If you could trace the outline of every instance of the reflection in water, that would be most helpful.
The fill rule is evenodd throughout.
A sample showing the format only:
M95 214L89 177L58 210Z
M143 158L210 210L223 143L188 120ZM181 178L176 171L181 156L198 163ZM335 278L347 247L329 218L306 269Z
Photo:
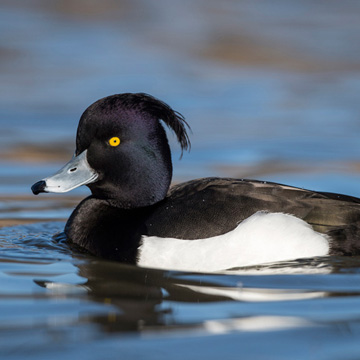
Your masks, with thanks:
M59 343L75 344L104 341L129 341L122 335L145 336L155 340L158 336L173 337L186 337L255 332L266 334L287 329L301 329L306 332L313 327L336 329L342 323L354 324L360 321L358 314L360 294L357 277L359 259L335 258L321 258L265 265L250 269L239 269L234 272L205 274L148 269L107 261L79 253L73 253L63 241L64 237L60 234L52 239L53 234L62 230L63 222L4 227L0 231L0 307L1 321L0 330L2 350L0 354L14 351L14 346L21 347L20 355L38 349L57 348ZM307 268L309 275L286 275L290 267ZM334 273L326 275L318 274L318 267ZM282 267L283 275L264 275L274 269L276 274ZM19 335L15 338L10 337L13 330ZM33 339L25 343L23 339ZM12 339L8 344L5 339Z

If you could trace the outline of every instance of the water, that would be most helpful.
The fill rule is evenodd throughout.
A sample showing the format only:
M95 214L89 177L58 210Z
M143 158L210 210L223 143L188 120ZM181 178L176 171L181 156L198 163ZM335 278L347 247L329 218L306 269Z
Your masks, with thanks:
M70 250L61 232L72 209L89 191L81 189L65 195L32 197L29 188L35 181L56 171L73 154L76 126L82 111L98 98L115 93L134 91L148 92L162 99L184 114L192 128L192 151L179 162L180 152L173 136L169 134L174 153L174 182L212 175L264 179L317 190L341 192L359 197L360 69L358 38L360 5L353 1L266 1L234 0L136 1L2 1L0 6L0 359L48 359L86 357L90 359L200 359L237 359L241 357L260 359L355 359L359 357L360 259L343 257L296 260L228 271L220 274L203 274L143 269L103 260Z
M197 274L138 268L71 252L60 235L53 237L65 225L61 221L2 228L0 235L1 253L0 306L1 358L57 358L81 356L109 359L120 353L123 358L176 359L198 356L214 359L224 356L228 359L236 359L241 354L254 354L255 358L266 359L270 352L276 358L320 358L341 359L353 358L360 350L358 341L360 316L359 309L360 297L359 258L341 258L301 260L235 270L226 274ZM280 274L291 272L298 274Z

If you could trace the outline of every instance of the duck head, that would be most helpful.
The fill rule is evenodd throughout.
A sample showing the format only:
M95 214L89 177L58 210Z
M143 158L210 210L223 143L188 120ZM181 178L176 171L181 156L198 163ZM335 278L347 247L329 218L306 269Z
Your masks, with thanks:
M131 208L148 206L164 199L169 188L172 176L172 168L171 155L165 131L160 121L161 120L174 131L181 146L182 150L190 148L190 142L186 130L187 124L182 115L171 109L168 105L149 95L140 93L134 94L126 93L111 96L101 99L89 106L81 116L77 131L75 156L68 163L55 174L36 183L32 187L33 194L38 194L42 192L66 192L82 185L87 185L95 198L107 200L112 206L123 208Z

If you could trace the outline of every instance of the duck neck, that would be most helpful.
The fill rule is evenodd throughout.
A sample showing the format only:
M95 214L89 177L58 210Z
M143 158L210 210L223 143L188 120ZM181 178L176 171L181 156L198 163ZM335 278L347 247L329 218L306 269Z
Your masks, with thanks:
M143 231L142 224L147 217L151 207L147 207L140 209L120 209L109 205L108 201L97 199L91 196L82 201L73 212L68 220L64 231L70 244L80 249L84 249L89 252L98 256L114 260L130 263L135 263L136 259L137 249L141 240L141 235Z

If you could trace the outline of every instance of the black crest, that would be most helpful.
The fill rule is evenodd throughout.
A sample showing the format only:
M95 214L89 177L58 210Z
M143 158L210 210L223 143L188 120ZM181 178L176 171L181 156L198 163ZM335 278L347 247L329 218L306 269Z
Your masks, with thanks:
M156 118L163 121L170 129L174 131L181 146L182 151L186 150L190 150L191 146L190 140L187 131L187 129L191 130L183 115L178 112L173 110L170 106L158 99L148 94L142 93L124 93L119 96L123 105L130 108L135 108L146 113L150 114Z

